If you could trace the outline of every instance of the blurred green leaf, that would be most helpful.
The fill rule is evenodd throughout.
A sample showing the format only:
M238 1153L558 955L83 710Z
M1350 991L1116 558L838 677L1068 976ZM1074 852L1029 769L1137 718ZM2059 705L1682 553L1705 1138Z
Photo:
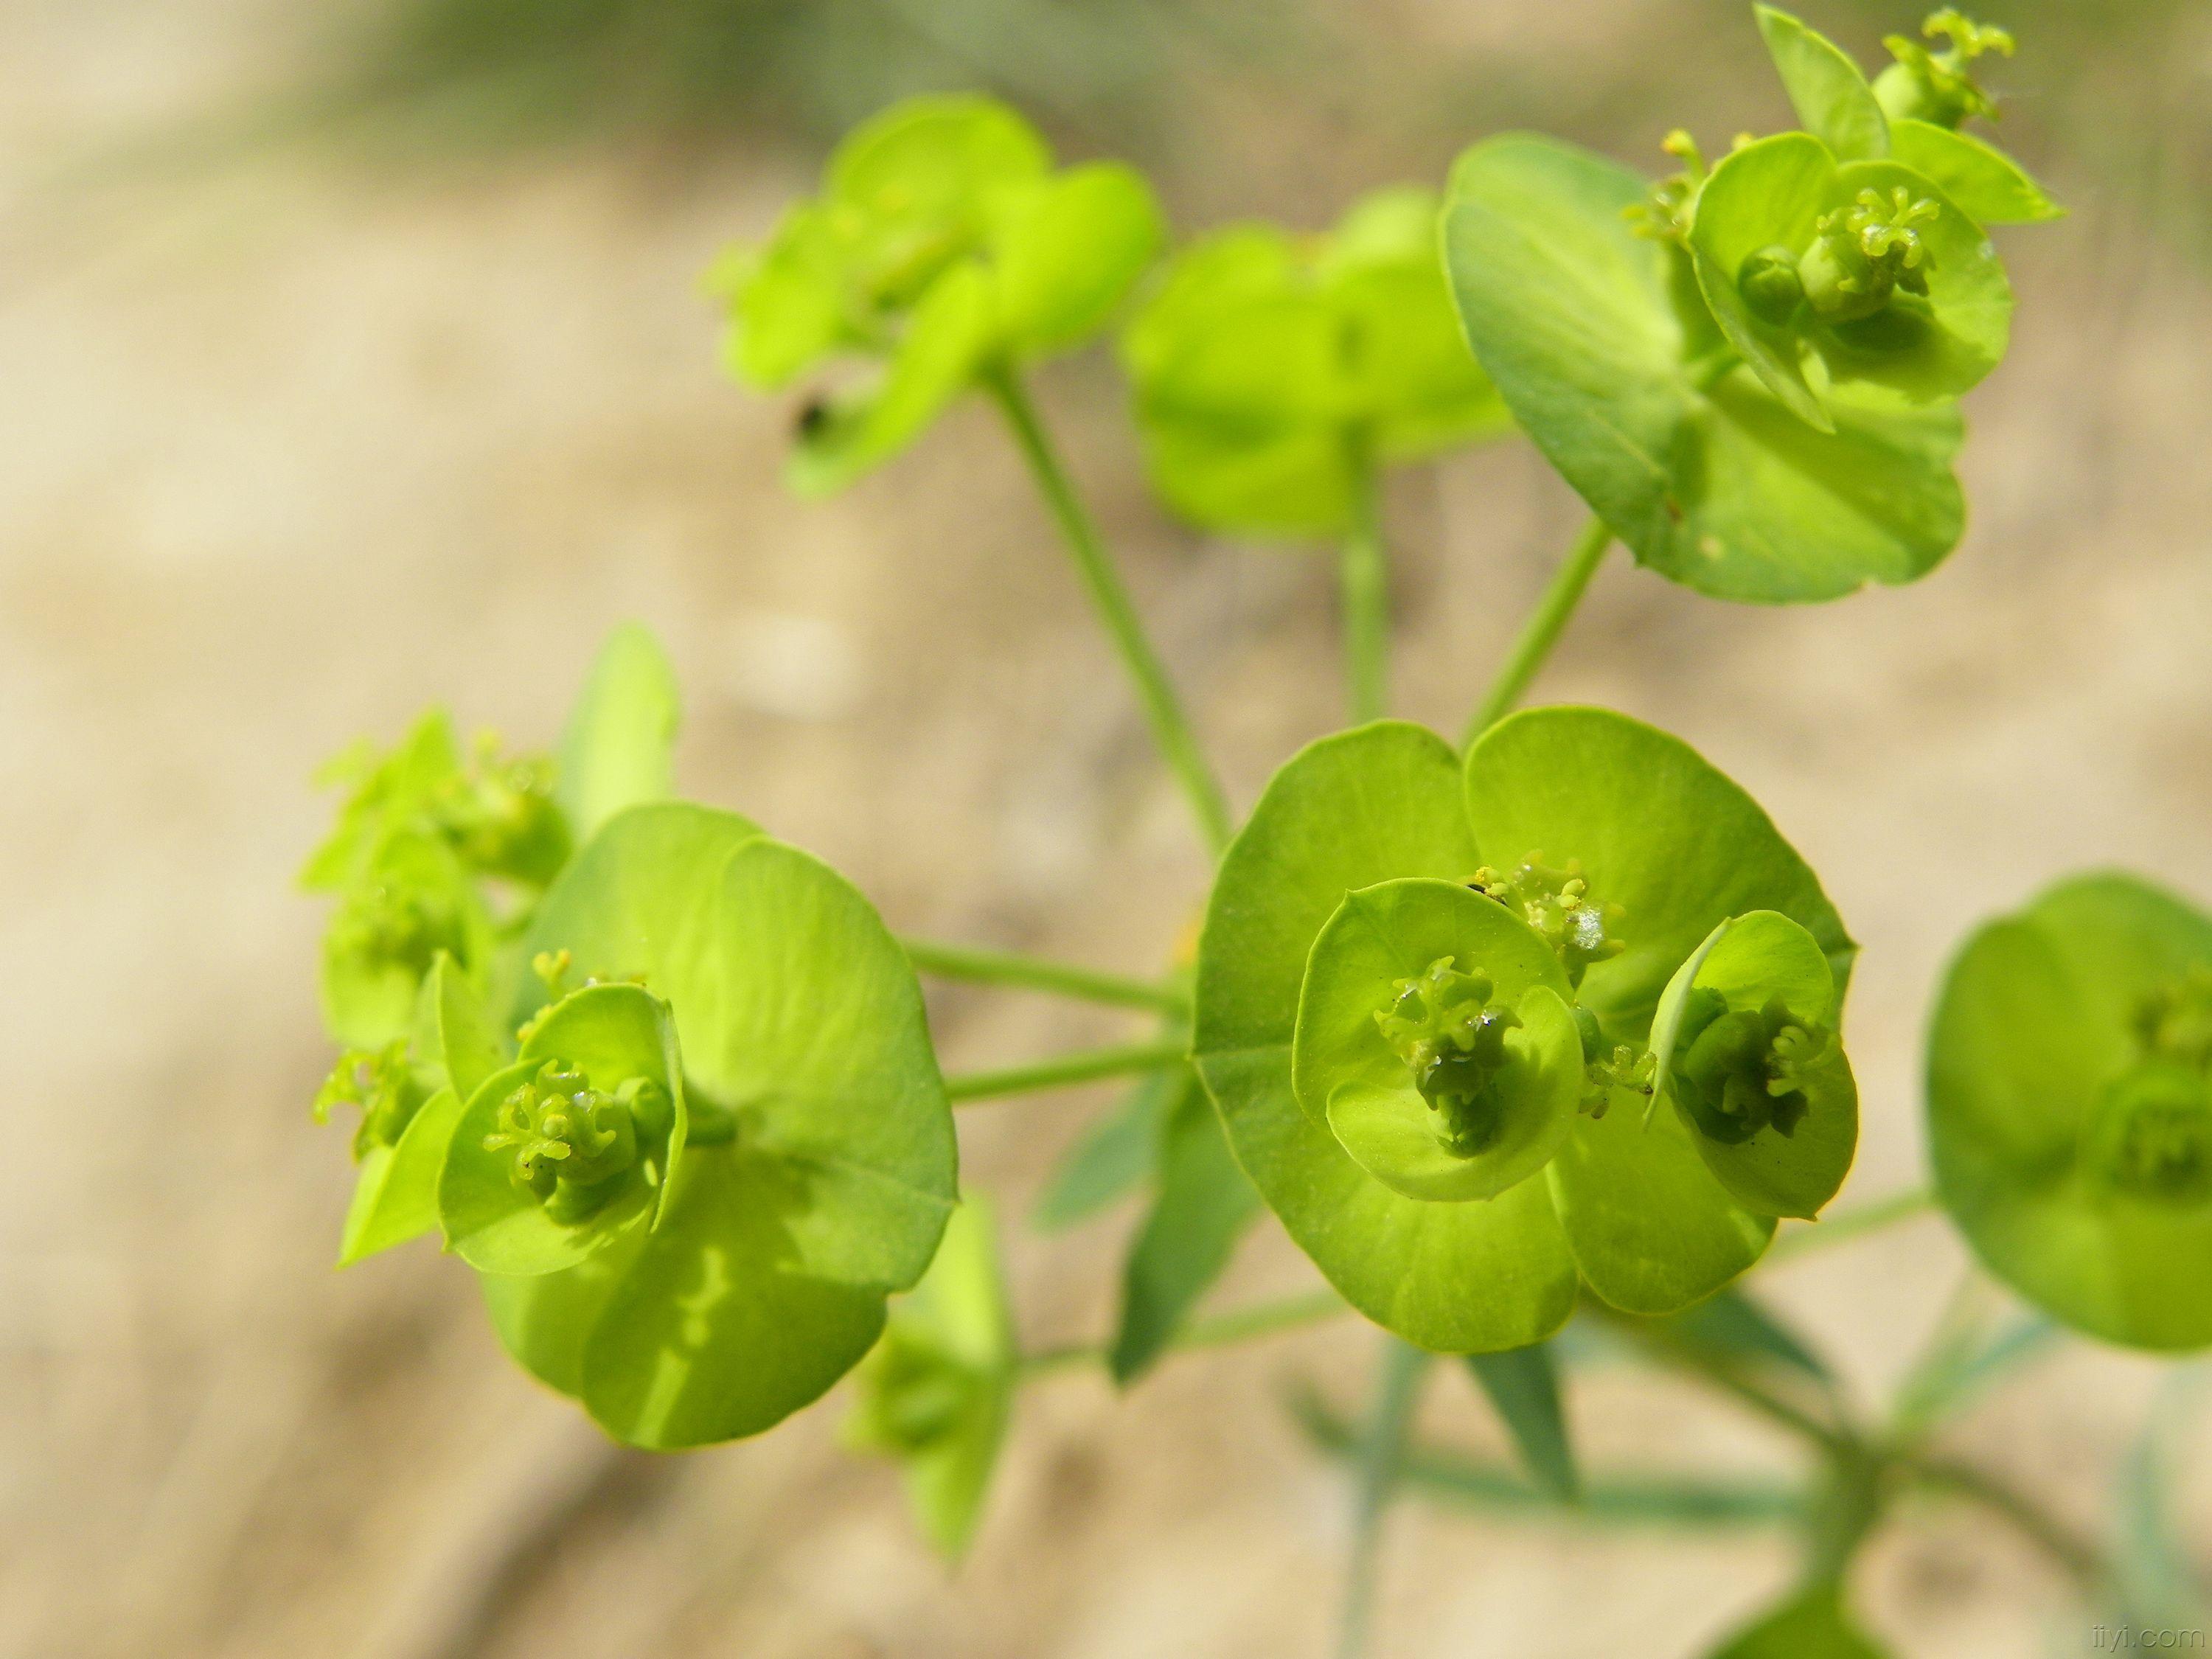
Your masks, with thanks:
M1737 1286L1729 1286L1697 1305L1660 1322L1672 1340L1732 1361L1780 1366L1826 1389L1834 1386L1833 1374L1814 1350L1747 1292Z
M1125 1262L1121 1321L1108 1358L1115 1381L1126 1386L1155 1362L1197 1302L1227 1265L1237 1241L1261 1210L1261 1198L1234 1159L1216 1114L1194 1071L1176 1070L1177 1087L1161 1121L1155 1201Z
M849 1445L895 1457L902 1467L910 1505L921 1532L940 1553L957 1562L972 1540L1011 1415L1016 1384L1017 1356L992 1207L981 1195L970 1193L950 1218L937 1256L914 1291L891 1305L883 1337L856 1372L857 1400L843 1431Z
M1935 182L1967 216L1984 226L2043 222L2063 216L2065 211L2011 158L1976 136L1907 118L1893 124L1894 159Z
M2200 1367L2170 1375L2154 1399L2142 1431L2119 1466L2115 1487L2107 1593L2121 1621L2155 1630L2203 1630L2212 1620L2212 1594L2182 1531L2174 1473L2184 1462L2191 1416L2203 1394L2207 1373Z
M1416 1442L1406 1449L1399 1473L1406 1487L1431 1498L1479 1510L1588 1523L1669 1529L1729 1528L1792 1524L1802 1516L1803 1501L1796 1490L1777 1482L1641 1477L1594 1477L1584 1481L1575 1505L1568 1510L1517 1472L1464 1453ZM1358 1443L1351 1420L1330 1409L1310 1389L1300 1389L1288 1401L1293 1417L1318 1449L1339 1456L1350 1454Z
M1139 1185L1155 1167L1161 1127L1172 1104L1187 1089L1187 1073L1173 1069L1153 1072L1128 1091L1115 1109L1093 1124L1073 1146L1050 1177L1032 1212L1031 1224L1042 1232L1057 1231L1087 1218Z
M1558 1370L1549 1343L1502 1352L1467 1356L1468 1365L1511 1435L1526 1472L1541 1492L1564 1504L1577 1501L1581 1485L1563 1406Z
M674 673L660 645L648 630L635 623L617 626L603 645L567 723L559 755L556 794L578 842L587 838L614 813L628 806L665 798L672 793L672 748L680 717L679 695Z

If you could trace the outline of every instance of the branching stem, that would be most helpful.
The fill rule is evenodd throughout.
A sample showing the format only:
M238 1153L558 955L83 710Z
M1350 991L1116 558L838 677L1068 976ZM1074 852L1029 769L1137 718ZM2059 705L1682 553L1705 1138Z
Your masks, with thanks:
M1188 1041L1179 1040L1124 1045L1082 1051L1025 1065L947 1078L947 1097L957 1105L1064 1087L1106 1078L1133 1075L1169 1068L1187 1062Z
M1027 956L906 937L901 941L917 971L943 978L1033 989L1106 1005L1186 1014L1190 1005L1187 992L1172 985L1135 979Z
M1563 560L1462 736L1462 748L1472 744L1487 728L1512 710L1549 654L1574 612L1613 540L1613 532L1602 519L1594 516Z
M1197 818L1210 854L1219 855L1232 830L1225 800L1189 726L1181 703L1088 512L1083 505L1028 392L1012 368L1001 368L984 382L998 404L1062 533L1080 577L1136 688L1159 750L1176 775Z
M1371 465L1364 469L1355 486L1352 520L1340 551L1340 572L1348 710L1353 725L1380 719L1387 711L1389 698L1389 609L1388 553L1381 526L1377 479Z

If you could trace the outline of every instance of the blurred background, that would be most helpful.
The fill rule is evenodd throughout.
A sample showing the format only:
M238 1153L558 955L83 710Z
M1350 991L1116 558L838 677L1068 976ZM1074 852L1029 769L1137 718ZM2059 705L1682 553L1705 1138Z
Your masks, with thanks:
M1350 1513L1342 1470L1315 1455L1279 1402L1307 1382L1348 1406L1366 1386L1376 1343L1357 1322L1168 1362L1124 1399L1083 1372L1030 1389L973 1559L950 1576L911 1534L890 1469L836 1450L838 1395L761 1441L677 1459L617 1452L499 1354L467 1274L419 1244L334 1276L345 1133L312 1126L306 1104L330 1057L313 1010L314 906L291 883L326 813L306 780L319 757L435 700L528 747L549 741L599 635L625 616L657 629L684 678L684 782L837 863L903 928L1147 971L1190 921L1205 876L1176 799L1013 457L978 408L844 498L803 506L777 483L788 410L723 382L698 276L726 241L762 233L846 124L909 90L987 87L1021 102L1073 155L1125 155L1154 171L1183 231L1255 213L1317 227L1373 184L1440 178L1457 148L1498 127L1535 124L1642 164L1677 123L1713 144L1786 118L1746 6L1717 0L0 0L0 1005L11 1068L0 1161L0 1655L61 1656L1307 1656L1326 1650ZM2071 867L2120 862L2212 896L2212 9L2190 0L2011 0L2007 141L2075 210L2007 244L2022 307L2013 356L1969 404L1972 532L1954 560L1917 587L1780 613L1710 604L1617 562L1603 574L1537 693L1608 702L1680 732L1753 790L1819 869L1864 945L1852 1019L1869 1122L1846 1203L1920 1180L1917 1045L1941 963L1966 927ZM1408 1501L1392 1515L1375 1651L1517 1658L1691 1652L1779 1591L1794 1557L1781 1533L1597 1532ZM1194 538L1148 501L1106 353L1055 368L1042 388L1240 805L1338 709L1326 560ZM1528 450L1505 444L1408 479L1394 497L1403 712L1455 729L1579 515ZM1868 1562L1867 1613L1908 1657L2088 1651L2089 1623L2012 1539L1950 1510L1908 1517ZM2160 1369L2074 1342L2009 1381L1953 1438L2083 1528L2106 1530ZM1896 1379L1958 1279L1960 1249L1927 1219L1761 1277L1870 1401ZM1577 1377L1571 1406L1592 1467L1787 1470L1791 1449L1662 1378L1614 1370ZM1110 1321L1128 1208L1015 1250L1015 1291L1030 1341L1094 1338ZM963 1113L964 1166L1017 1217L1109 1090ZM1119 1033L1112 1018L959 993L933 1005L948 1067L995 1063ZM1259 1228L1216 1305L1312 1282L1279 1230ZM1808 0L1808 15L1872 62L1906 6ZM1426 1401L1433 1434L1495 1452L1490 1417L1456 1370ZM2212 1540L2203 1437L2182 1438L2175 1504Z

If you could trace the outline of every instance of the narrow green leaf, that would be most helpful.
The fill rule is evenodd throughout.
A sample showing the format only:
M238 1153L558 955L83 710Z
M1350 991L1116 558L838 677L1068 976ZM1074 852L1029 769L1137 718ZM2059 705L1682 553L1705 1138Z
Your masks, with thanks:
M665 798L672 793L672 751L679 720L679 696L673 672L659 644L647 629L633 622L617 628L603 645L568 722L561 746L557 784L559 799L578 842L586 839L615 813L626 807Z
M1040 1231L1056 1232L1089 1218L1139 1185L1153 1170L1164 1119L1187 1085L1189 1073L1170 1067L1152 1073L1127 1091L1115 1109L1093 1124L1074 1145L1051 1176L1032 1213L1031 1224Z
M1540 1490L1561 1503L1575 1503L1580 1496L1581 1484L1562 1401L1559 1374L1550 1344L1538 1344L1522 1349L1466 1357L1468 1366L1513 1438L1523 1467Z
M1261 1199L1231 1154L1217 1115L1194 1073L1185 1068L1174 1073L1179 1084L1160 1127L1156 1199L1124 1264L1122 1312L1108 1360L1115 1382L1126 1386L1155 1363L1196 1304L1229 1262L1236 1244L1262 1207Z
M2112 1581L2108 1592L2121 1620L2150 1630L2203 1631L2212 1616L2212 1592L2194 1561L2191 1546L2182 1529L2174 1472L2184 1455L2189 1412L2203 1392L2203 1372L2183 1370L2167 1378L2117 1474L2111 1548L2107 1553Z
M1671 1339L1733 1361L1778 1365L1826 1389L1834 1387L1834 1376L1826 1364L1808 1344L1755 1298L1738 1286L1730 1287L1664 1322Z
M1385 1336L1376 1392L1355 1450L1356 1493L1353 1525L1337 1650L1338 1659L1358 1659L1364 1648L1376 1588L1383 1522L1398 1484L1420 1389L1435 1356L1398 1338Z
M1804 1504L1798 1491L1783 1483L1628 1476L1595 1477L1583 1483L1577 1503L1569 1509L1516 1471L1457 1450L1414 1441L1401 1458L1401 1479L1407 1491L1480 1510L1584 1524L1683 1529L1729 1529L1793 1524L1802 1517ZM1303 1388L1292 1392L1287 1403L1299 1425L1318 1449L1333 1455L1347 1456L1358 1445L1357 1431L1350 1420L1328 1407L1314 1390Z

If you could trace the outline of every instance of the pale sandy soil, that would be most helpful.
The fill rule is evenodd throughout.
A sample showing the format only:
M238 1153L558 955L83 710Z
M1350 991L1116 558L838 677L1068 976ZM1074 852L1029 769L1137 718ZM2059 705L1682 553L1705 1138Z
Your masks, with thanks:
M796 162L580 154L399 175L276 150L210 170L76 168L245 76L268 12L244 2L11 4L0 32L0 1023L10 1065L0 1170L0 1656L1310 1656L1325 1650L1347 1518L1340 1478L1307 1451L1275 1401L1300 1376L1352 1398L1374 1345L1356 1324L1170 1364L1127 1399L1073 1376L1031 1391L972 1562L950 1580L908 1532L890 1474L836 1451L836 1397L760 1442L674 1461L614 1453L498 1354L465 1273L415 1249L336 1277L328 1267L347 1183L340 1134L309 1125L304 1104L326 1060L308 972L318 916L289 878L322 818L305 775L356 731L390 733L426 701L542 742L609 622L641 616L669 642L689 689L684 779L850 872L897 925L1146 969L1187 922L1203 878L1178 808L1019 475L978 410L843 501L800 506L775 483L781 411L720 381L694 277L724 239L759 228L800 176ZM1948 948L1970 923L2073 866L2119 861L2212 896L2211 292L2051 157L2077 216L2014 244L2023 320L2014 358L1974 402L1972 535L1953 562L1917 588L1787 613L1714 606L1621 565L1604 574L1540 691L1613 703L1680 731L1754 790L1814 862L1865 946L1852 1018L1869 1121L1852 1198L1914 1182L1921 1014ZM1376 1651L1521 1659L1690 1651L1785 1581L1784 1540L1584 1534L1407 1504L1395 1515ZM1335 711L1327 568L1313 558L1198 544L1163 526L1143 495L1103 363L1085 362L1047 389L1240 802ZM1575 521L1570 501L1523 450L1499 448L1399 491L1403 709L1455 726ZM1928 1513L1878 1547L1865 1581L1869 1612L1909 1656L2084 1651L2087 1632L2019 1547L1974 1520ZM2001 1392L1955 1438L2087 1526L2158 1373L2079 1346ZM1767 1280L1871 1399L1897 1374L1952 1286L1960 1252L1925 1221ZM1578 1382L1573 1406L1593 1465L1783 1467L1765 1432L1658 1381L1608 1371ZM1126 1213L1018 1252L1016 1290L1034 1340L1102 1329ZM977 1111L962 1122L966 1170L1019 1208L1102 1094ZM984 1064L1115 1034L1112 1018L955 994L937 1004L947 1065ZM1305 1285L1311 1270L1262 1228L1222 1299ZM1495 1448L1488 1418L1455 1375L1429 1401L1435 1431ZM1503 5L1434 32L1440 47L1505 50ZM2212 1535L2212 1490L2191 1477L2199 1535Z

